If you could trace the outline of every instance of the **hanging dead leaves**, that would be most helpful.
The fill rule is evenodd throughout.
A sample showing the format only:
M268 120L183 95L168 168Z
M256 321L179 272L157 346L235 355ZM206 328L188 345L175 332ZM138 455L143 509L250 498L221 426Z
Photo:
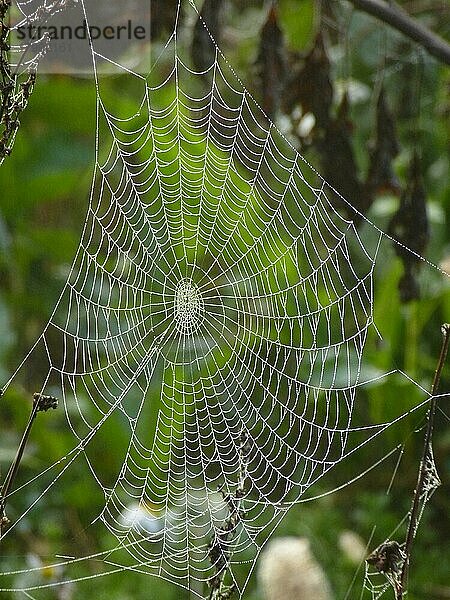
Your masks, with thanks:
M172 32L176 17L178 4L178 0L165 0L165 2L161 2L160 0L150 0L151 28L150 32L152 41L156 40L160 35Z
M404 273L399 283L399 289L402 302L407 302L420 298L420 290L417 277L422 261L420 257L424 252L428 244L430 235L426 204L426 197L424 185L421 173L421 167L418 154L415 152L410 163L408 183L400 198L400 204L397 211L392 218L389 225L389 233L401 244L394 244L395 251L403 263Z
M266 114L271 120L275 119L279 109L282 91L285 83L286 67L286 51L283 34L278 23L278 17L276 9L272 4L267 18L261 30L260 35L258 55L256 63L259 78L260 90L262 98L262 106Z
M398 141L394 117L389 107L384 88L382 85L379 93L376 112L376 128L375 139L370 150L370 158L369 169L366 186L367 192L371 196L388 192L398 195L401 188L400 183L394 171L393 162L400 151L400 145Z
M293 118L299 113L302 120L311 114L314 125L306 140L302 135L302 129L298 127L294 128L299 141L300 148L306 150L311 147L318 152L324 178L329 184L328 195L334 206L343 212L357 223L361 221L361 214L365 214L370 207L372 198L362 180L356 159L353 144L354 125L351 119L351 108L348 94L344 93L338 106L334 109L333 100L336 95L332 75L332 67L327 48L325 30L321 27L316 35L312 48L303 59L299 54L294 59L293 67L283 95L283 110ZM343 201L339 194L345 198L347 202Z
M333 87L331 79L331 65L327 51L323 31L319 30L311 49L303 59L299 54L293 56L289 70L291 74L286 83L286 87L283 91L283 111L287 114L292 114L296 107L300 107L302 115L311 114L315 116L316 131L325 130L329 124L333 100Z
M196 70L201 72L207 70L214 62L216 55L216 44L220 46L222 35L222 26L223 22L221 16L223 4L223 0L205 0L194 26L191 49L191 55L194 66Z
M350 108L348 95L344 94L335 118L331 118L324 130L323 138L319 140L318 147L322 157L324 179L335 189L354 207L362 214L366 214L371 202L371 197L365 193L364 187L360 179L352 142L353 124L350 118ZM339 207L358 223L362 220L360 214L353 212L330 188L328 195L333 201L334 205Z
M297 138L300 150L314 149L318 154L324 179L328 182L327 195L334 206L359 225L378 196L387 194L400 198L400 205L389 226L389 232L394 239L394 250L403 262L404 274L399 283L401 302L407 302L419 298L420 294L417 277L421 261L418 255L425 253L429 237L425 190L422 178L420 161L417 153L412 159L407 183L404 189L396 173L395 162L401 149L397 134L396 118L393 112L385 89L381 85L376 106L373 140L367 148L367 174L363 173L356 158L354 143L355 128L351 115L352 108L348 93L344 92L338 106L334 101L337 96L332 64L328 52L326 26L322 20L310 51L304 55L288 53L276 10L272 6L260 34L258 61L262 104L268 116L275 122L282 112L293 122L291 130ZM309 116L313 126L303 137L302 120Z
M328 185L326 189L327 196L333 206L357 226L361 225L377 197L382 196L399 197L399 206L389 225L389 233L394 239L394 250L403 263L404 273L399 283L400 296L403 303L418 298L420 294L417 278L420 266L419 254L425 252L429 237L425 190L421 174L421 165L417 155L413 158L407 183L403 185L397 174L395 162L402 151L397 132L397 118L392 108L388 92L381 86L377 97L372 138L366 149L366 157L360 151L357 158L355 137L361 133L356 130L352 117L353 106L348 91L340 94L335 74L336 66L330 58L329 40L333 38L336 45L335 33L329 22L332 17L328 14L316 24L317 30L312 46L304 53L288 50L276 3L272 2L259 33L256 67L258 96L267 121L289 123L288 133L302 153L313 152L320 165L319 169ZM217 49L213 39L220 44L227 18L222 0L205 0L193 28L191 50L192 63L198 72L205 72L217 57ZM367 169L363 169L359 162L367 164Z

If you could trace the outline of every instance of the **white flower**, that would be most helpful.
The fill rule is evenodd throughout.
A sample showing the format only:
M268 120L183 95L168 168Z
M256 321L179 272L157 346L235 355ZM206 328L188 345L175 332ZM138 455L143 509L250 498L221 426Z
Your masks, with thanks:
M327 578L322 568L311 553L309 542L306 538L284 537L274 539L268 544L259 561L258 576L259 585L267 600L332 600L331 589Z
M359 535L352 531L345 530L340 533L338 543L340 549L350 562L357 564L361 563L367 557L367 548Z

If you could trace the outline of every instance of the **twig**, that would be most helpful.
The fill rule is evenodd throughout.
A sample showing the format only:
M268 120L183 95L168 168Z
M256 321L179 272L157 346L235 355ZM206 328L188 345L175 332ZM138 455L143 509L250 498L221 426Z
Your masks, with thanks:
M46 411L51 408L56 410L58 401L54 396L47 396L36 392L33 396L33 403L29 419L24 432L16 454L11 464L0 492L0 542L2 540L4 527L10 522L6 515L6 500L12 488L25 448L28 439L35 419L38 412Z
M425 435L423 451L419 469L418 477L413 500L404 549L405 559L401 571L399 588L396 594L396 599L401 600L406 592L408 576L411 548L417 528L420 515L420 501L424 486L426 471L427 459L432 457L432 439L434 420L437 403L436 397L439 387L441 375L449 348L450 340L450 323L442 325L443 340L440 354L432 385L430 406L427 418L427 425Z
M230 568L231 552L230 544L235 534L238 524L245 516L245 512L242 508L241 503L248 491L246 486L248 457L251 447L250 440L245 432L241 431L238 442L238 450L239 470L237 486L233 494L225 494L223 490L219 488L223 496L228 514L226 519L218 529L217 534L210 540L208 553L210 562L216 572L208 582L210 590L209 600L229 600L236 590L234 584L229 586L225 584L225 577Z
M349 0L356 8L373 16L399 31L420 45L431 55L443 63L450 65L450 45L446 41L419 22L412 18L400 7L393 2L386 2L382 0Z
M394 540L387 540L380 545L366 558L366 562L384 575L394 590L396 600L403 600L407 586L409 564L412 545L425 504L428 499L427 494L431 488L433 490L435 486L428 488L426 479L428 465L433 466L432 438L434 421L437 403L437 396L441 375L449 348L450 340L450 324L444 324L441 329L444 337L438 362L432 384L430 406L427 416L427 422L423 449L416 486L414 492L405 542L401 544Z

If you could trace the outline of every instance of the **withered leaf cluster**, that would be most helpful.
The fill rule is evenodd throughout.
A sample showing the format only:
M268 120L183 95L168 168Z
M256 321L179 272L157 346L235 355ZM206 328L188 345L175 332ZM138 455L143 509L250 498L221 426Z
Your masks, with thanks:
M423 255L429 241L430 234L426 203L426 195L418 153L415 151L410 164L408 182L401 196L398 210L391 219L388 232L401 244L394 244L395 251L403 263L404 273L399 283L399 289L402 302L406 302L420 298L420 290L417 280L417 276L422 260L418 255Z
M150 35L152 40L156 39L164 33L172 32L176 18L178 4L178 0L166 0L162 3L161 0L150 0L150 13L151 17L150 26Z
M324 129L329 125L333 99L333 87L331 79L331 63L325 45L325 39L321 29L315 38L312 48L303 60L298 56L294 58L291 74L286 84L286 88L283 92L283 109L286 114L290 114L298 104L301 108L303 114L310 113L314 115L317 129Z
M9 41L9 36L10 30L7 22L8 14L11 4L11 0L0 0L0 165L4 158L10 154L15 135L20 123L19 117L27 104L35 83L36 76L34 71L30 70L24 81L20 81L20 76L11 70L9 55L10 48Z
M286 50L284 42L283 34L279 26L276 8L273 4L270 9L266 20L260 32L260 37L257 61L256 61L262 98L262 106L267 116L273 120L276 116L280 105L281 94L284 87L286 72Z
M326 44L325 25L321 23L311 49L304 57L298 55L288 56L283 40L282 30L277 22L276 11L272 8L261 32L258 61L263 75L263 105L270 117L275 118L278 106L286 114L292 116L295 111L313 115L315 124L309 141L298 139L302 148L312 145L318 152L325 181L329 184L328 196L334 205L358 225L367 213L377 196L388 193L400 197L400 205L389 226L389 232L396 241L393 245L404 266L404 274L399 283L399 289L402 303L419 298L420 294L417 277L421 261L418 256L425 252L429 239L429 227L426 206L426 197L419 158L416 152L412 160L407 184L403 187L395 171L394 162L400 151L395 117L391 109L385 89L381 85L377 100L373 141L368 147L367 174L363 173L356 160L353 137L355 128L351 118L351 109L348 94L344 93L338 107L333 106L336 95L331 63ZM286 68L290 75L285 79Z
M400 183L394 171L393 165L393 161L400 151L400 146L397 137L395 121L388 105L384 88L382 86L377 100L376 123L376 132L375 141L372 149L370 153L370 163L366 186L369 194L373 196L374 194L388 192L396 194L400 193Z
M221 11L224 0L205 0L198 18L195 23L192 40L191 53L193 64L197 71L203 71L208 69L215 60L216 52L216 44L220 45L222 34L222 26Z
M256 63L260 102L266 115L274 122L282 113L292 121L292 129L302 151L315 150L320 162L320 170L327 184L327 195L333 205L358 226L367 214L378 195L387 193L399 197L400 205L389 226L389 232L400 244L394 243L395 251L404 264L404 274L399 284L401 300L405 302L420 297L416 279L420 261L406 246L421 255L426 249L429 237L425 191L420 172L420 161L416 155L412 162L408 183L403 186L395 171L395 160L400 151L396 121L386 90L381 85L376 104L373 138L367 148L367 173L358 164L354 146L355 126L352 120L349 96L345 91L337 104L337 88L328 49L327 24L325 19L320 21L311 48L304 54L288 51L275 2L271 2L266 19L259 33L258 53ZM220 45L226 16L224 0L205 0L194 26L191 49L193 66L200 71L206 70L215 60L216 47L211 37ZM312 127L305 138L298 124L307 115L311 116ZM170 1L164 13L169 20L169 9Z

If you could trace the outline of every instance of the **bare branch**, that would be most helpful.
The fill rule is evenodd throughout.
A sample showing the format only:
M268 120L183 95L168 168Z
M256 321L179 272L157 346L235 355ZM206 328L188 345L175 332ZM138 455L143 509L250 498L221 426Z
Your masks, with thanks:
M412 18L401 8L393 2L389 3L382 0L348 0L356 8L373 16L407 36L421 46L431 55L443 63L450 65L450 44L416 20Z
M413 541L419 523L421 511L420 508L420 501L423 493L426 476L427 459L433 460L432 445L432 440L435 412L436 412L437 400L436 396L438 392L440 383L441 375L450 345L450 324L444 323L441 329L443 335L443 339L439 358L432 384L430 406L427 417L427 423L422 458L420 463L417 483L414 494L404 550L405 558L401 572L399 590L397 596L398 600L402 600L407 589L408 575L411 551Z
M33 403L30 415L23 435L14 459L10 466L3 484L0 489L0 543L2 539L4 528L9 524L9 520L6 515L6 502L17 474L30 433L36 417L39 412L45 412L50 409L56 409L58 404L57 398L39 393L33 394ZM0 397L3 393L3 390L0 390Z

